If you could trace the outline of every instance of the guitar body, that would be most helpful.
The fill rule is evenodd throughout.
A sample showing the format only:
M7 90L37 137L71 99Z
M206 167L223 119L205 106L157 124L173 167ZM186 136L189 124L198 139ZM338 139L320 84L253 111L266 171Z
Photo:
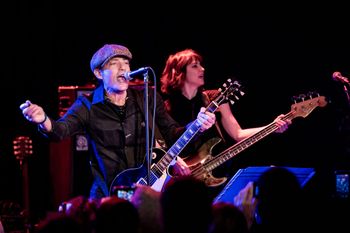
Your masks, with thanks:
M196 170L196 172L192 174L195 178L199 179L204 181L207 186L212 187L216 187L221 185L226 182L227 178L225 177L217 178L213 176L212 171L213 170L207 171L209 170L202 166L204 162L212 159L212 151L215 146L219 143L220 143L221 139L216 137L209 140L200 147L197 154L186 158L184 160L190 168L191 171Z
M111 195L113 192L113 187L118 186L132 186L136 184L141 184L146 185L148 184L147 179L147 159L146 159L141 167L127 169L118 174L113 180L110 186L109 194ZM161 173L157 173L153 172L154 165L161 159L166 152L159 148L154 148L151 159L152 159L151 168L150 174L151 180L157 180L152 184L151 188L157 191L161 191L167 177L166 171Z

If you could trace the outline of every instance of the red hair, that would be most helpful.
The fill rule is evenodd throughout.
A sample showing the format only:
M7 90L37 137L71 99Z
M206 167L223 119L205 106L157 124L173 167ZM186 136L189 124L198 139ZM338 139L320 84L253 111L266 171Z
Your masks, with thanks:
M184 83L186 75L186 66L192 62L197 61L202 62L202 56L198 54L198 53L191 49L186 49L169 56L168 58L160 80L161 82L161 92L165 94L169 94L177 90L181 89Z

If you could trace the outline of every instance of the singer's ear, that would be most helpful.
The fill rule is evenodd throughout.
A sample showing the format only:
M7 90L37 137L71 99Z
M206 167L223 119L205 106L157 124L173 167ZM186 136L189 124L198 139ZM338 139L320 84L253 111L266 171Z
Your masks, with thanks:
M96 69L95 67L94 72L95 77L101 80L102 80L101 70L97 68Z

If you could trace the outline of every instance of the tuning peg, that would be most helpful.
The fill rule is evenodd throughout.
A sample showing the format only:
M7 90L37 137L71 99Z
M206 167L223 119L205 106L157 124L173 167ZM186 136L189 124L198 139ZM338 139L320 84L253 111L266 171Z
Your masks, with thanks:
M234 84L239 87L242 85L237 81L234 81Z
M294 101L299 102L304 101L306 97L306 95L304 94L298 94L300 95L296 96L293 97Z
M235 102L231 99L229 100L231 105L234 105Z
M239 96L235 95L234 96L236 100L239 100L240 99Z
M292 99L293 102L296 103L298 102L299 98L299 96L293 96Z
M305 100L306 96L305 94L300 94L300 98L303 102Z
M316 96L320 96L319 93L318 93L314 91L311 91L306 94L311 98L315 97Z
M28 155L32 155L33 154L33 150L27 150L24 152Z
M227 79L227 82L231 83L233 81L230 79L231 78Z

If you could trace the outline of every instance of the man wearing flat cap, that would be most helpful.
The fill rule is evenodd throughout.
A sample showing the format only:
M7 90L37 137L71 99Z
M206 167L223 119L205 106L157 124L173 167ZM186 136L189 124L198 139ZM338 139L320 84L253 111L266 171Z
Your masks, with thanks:
M60 140L82 132L87 133L93 153L90 160L91 168L94 179L90 192L90 198L99 198L111 195L111 186L116 177L123 172L144 167L146 148L143 96L143 90L137 90L129 87L129 81L124 77L125 73L130 71L130 62L133 56L127 47L116 44L106 44L93 55L90 64L91 70L100 83L91 95L78 97L63 117L57 120L48 117L42 107L28 100L19 106L25 118L29 121L38 125L39 131L53 140ZM167 113L160 95L157 93L156 97L149 95L150 109L156 108L155 121L158 128L167 145L172 145L184 131ZM204 131L211 127L215 121L214 113L205 112L204 108L198 114L197 121L202 124L200 130ZM189 174L189 169L180 159L174 166L180 175ZM153 106L153 98L156 98L156 106ZM130 177L126 182L130 182L134 178Z

